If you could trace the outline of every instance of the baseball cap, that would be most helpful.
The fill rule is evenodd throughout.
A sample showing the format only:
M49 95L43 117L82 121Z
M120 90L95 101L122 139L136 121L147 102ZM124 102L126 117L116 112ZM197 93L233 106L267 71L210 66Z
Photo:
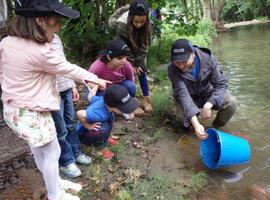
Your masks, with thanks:
M72 18L76 18L80 16L80 15L79 11L74 10L66 6L58 0L14 0L15 6L14 10L17 15L19 15L27 17L39 17L47 15L51 13L53 13L61 15L65 17Z
M192 44L189 40L185 39L177 39L172 46L171 51L171 60L172 62L177 61L187 61L190 57L190 55L194 52L194 48Z
M133 0L130 5L129 11L129 15L148 15L149 13L149 7L144 0Z
M109 86L108 86L104 94L104 100L105 104L111 107L114 107L120 110L121 112L129 114L133 112L137 109L138 105L138 103L134 98L130 96L128 91L127 88L121 85L117 84L113 84Z
M106 51L106 55L107 53L111 58L123 56L127 56L130 51L129 47L127 45L123 40L119 39L117 39L109 41L105 50Z

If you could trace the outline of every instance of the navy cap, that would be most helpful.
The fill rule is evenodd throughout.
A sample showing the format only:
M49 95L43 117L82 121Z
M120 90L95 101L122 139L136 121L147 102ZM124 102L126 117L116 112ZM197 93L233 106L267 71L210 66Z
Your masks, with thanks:
M47 15L53 13L61 15L65 17L72 18L76 18L80 16L80 15L79 11L74 10L66 6L58 0L15 0L15 9L14 7L15 14L27 17L39 17Z
M193 52L194 52L194 48L192 44L189 40L185 39L177 39L172 46L171 51L171 62L178 61L187 61L190 57Z
M149 13L149 7L144 0L133 0L130 5L129 11L129 15L148 15Z
M126 43L123 40L119 39L115 39L110 41L109 41L107 45L105 50L108 55L112 58L116 57L127 56L129 54L130 50Z
M139 104L138 103L133 97L131 97L126 87L123 86L118 84L114 84L109 86L108 86L104 94L104 100L105 104L111 107L117 108L119 110L124 113L129 114L135 111L137 108Z

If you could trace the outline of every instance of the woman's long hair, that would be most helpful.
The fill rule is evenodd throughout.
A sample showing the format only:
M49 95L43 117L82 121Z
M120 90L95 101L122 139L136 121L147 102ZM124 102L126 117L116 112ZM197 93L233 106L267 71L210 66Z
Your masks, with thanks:
M134 15L129 15L127 21L127 33L130 40L132 50L137 50L142 46L146 47L149 45L150 37L150 31L149 18L147 14L147 19L144 25L139 29L137 29L134 27L132 22ZM139 37L136 36L140 35L139 36Z

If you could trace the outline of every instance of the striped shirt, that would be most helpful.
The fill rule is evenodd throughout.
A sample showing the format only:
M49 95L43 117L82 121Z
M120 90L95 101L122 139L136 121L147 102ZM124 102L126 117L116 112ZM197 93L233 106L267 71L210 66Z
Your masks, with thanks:
M62 92L72 88L76 87L76 85L74 81L70 79L63 76L57 76L56 81L57 87L59 92ZM66 59L64 52L64 48L63 47L62 42L59 36L55 34L54 37L53 41L51 43L56 50L57 48L57 51L59 54L60 55Z

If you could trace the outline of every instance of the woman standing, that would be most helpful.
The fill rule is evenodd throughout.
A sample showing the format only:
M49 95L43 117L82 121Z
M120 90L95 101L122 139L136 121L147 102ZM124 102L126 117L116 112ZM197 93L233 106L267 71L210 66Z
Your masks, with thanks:
M129 7L126 6L119 9L110 17L109 21L109 25L114 28L116 28L116 37L121 39L125 41L131 50L131 52L128 57L129 62L130 61L134 68L135 73L138 75L139 80L143 95L143 105L146 113L151 113L152 109L149 92L149 88L147 79L146 74L147 71L146 60L151 37L151 31L152 27L149 18L149 8L144 0L133 0Z
M78 200L78 197L65 192L70 185L63 185L59 175L58 161L60 154L60 149L56 134L55 126L50 111L60 110L60 98L59 93L56 89L56 74L66 76L73 79L79 80L83 80L97 84L102 88L106 87L107 82L73 64L69 63L65 58L59 55L50 43L53 39L55 33L61 29L60 20L61 16L72 18L79 17L79 12L73 10L56 0L45 1L43 0L15 0L15 12L16 14L8 28L8 36L1 41L0 46L0 82L2 89L2 96L4 111L4 118L9 127L20 137L26 141L30 147L34 157L37 166L43 176L47 190L49 200Z

